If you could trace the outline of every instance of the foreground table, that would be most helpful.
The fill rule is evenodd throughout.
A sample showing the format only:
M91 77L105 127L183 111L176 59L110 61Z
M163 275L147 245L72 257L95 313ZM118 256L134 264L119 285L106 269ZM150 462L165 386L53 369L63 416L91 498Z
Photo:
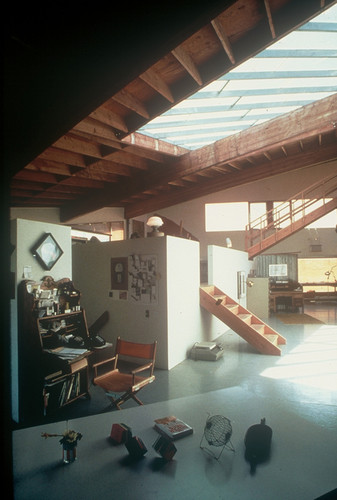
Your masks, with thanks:
M267 397L260 398L238 387L234 387L195 396L107 413L66 422L62 422L15 431L13 435L14 474L15 500L39 500L119 498L138 499L205 499L209 498L251 500L289 499L304 500L314 499L337 487L337 461L330 458L336 457L337 441L337 430L336 407L325 406L321 411L333 412L326 419L327 425L322 418L316 423L306 416L317 410L305 404L304 412L301 405L295 403L291 408L284 408L281 399L276 406L274 398L272 407ZM151 446L159 435L153 428L153 419L174 414L194 427L194 433L175 442L178 451L171 462L165 463ZM273 429L272 452L270 461L258 467L255 475L250 475L250 467L244 457L244 435L249 426L260 421L263 416ZM232 442L236 452L224 449L219 462L199 448L207 416L216 414L224 415L231 420L233 429ZM131 461L125 445L113 446L109 438L112 423L124 423L131 427L133 435L140 437L149 450L140 461ZM67 465L62 464L62 452L58 437L43 439L41 433L62 433L67 426L84 435L78 446L78 461Z

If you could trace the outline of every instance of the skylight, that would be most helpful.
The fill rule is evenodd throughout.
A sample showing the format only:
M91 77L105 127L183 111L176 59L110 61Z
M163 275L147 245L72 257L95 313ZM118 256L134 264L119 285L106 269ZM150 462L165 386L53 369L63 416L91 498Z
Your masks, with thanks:
M252 58L202 89L195 94L147 124L138 131L144 134L192 150L199 148L258 124L262 123L303 106L329 96L337 92L337 4Z

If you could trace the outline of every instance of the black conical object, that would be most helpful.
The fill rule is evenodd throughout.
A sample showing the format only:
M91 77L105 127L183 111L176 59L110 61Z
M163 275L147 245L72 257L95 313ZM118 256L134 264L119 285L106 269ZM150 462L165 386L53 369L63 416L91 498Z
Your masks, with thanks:
M245 459L250 463L251 469L250 468L251 474L254 474L256 470L256 466L266 461L270 458L270 454L272 435L272 430L266 423L266 419L262 417L260 424L256 424L249 427L246 433L244 441L246 449L245 452Z

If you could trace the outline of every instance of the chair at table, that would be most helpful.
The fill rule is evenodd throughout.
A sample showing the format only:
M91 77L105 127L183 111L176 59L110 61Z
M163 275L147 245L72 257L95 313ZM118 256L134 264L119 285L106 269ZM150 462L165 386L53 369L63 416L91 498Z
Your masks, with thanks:
M155 380L154 370L157 342L145 344L126 341L118 337L115 352L115 356L106 360L93 364L94 372L93 384L98 386L104 389L111 402L111 406L117 409L121 409L120 406L131 398L136 401L139 405L143 405L142 401L136 396L139 391ZM128 373L123 372L120 366L123 361L131 362L144 363L137 366ZM98 368L109 363L113 364L112 370L98 376ZM143 373L147 371L147 376Z

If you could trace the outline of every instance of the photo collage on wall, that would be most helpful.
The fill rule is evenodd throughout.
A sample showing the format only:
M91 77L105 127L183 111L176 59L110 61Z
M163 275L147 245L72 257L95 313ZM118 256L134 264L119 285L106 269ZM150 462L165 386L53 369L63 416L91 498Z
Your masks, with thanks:
M157 258L153 255L133 255L129 257L129 284L130 300L144 304L158 304L157 283Z
M115 300L130 300L133 302L143 304L158 304L158 291L157 258L155 255L139 255L135 254L128 257L115 258L111 258L111 287L110 296Z

